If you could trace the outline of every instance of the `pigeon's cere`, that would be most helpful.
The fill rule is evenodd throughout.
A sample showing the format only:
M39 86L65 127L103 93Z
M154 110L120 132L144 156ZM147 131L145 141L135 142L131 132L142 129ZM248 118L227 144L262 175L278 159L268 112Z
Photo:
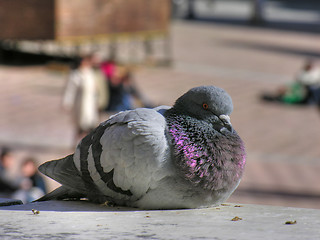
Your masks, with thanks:
M215 206L226 200L236 188L240 182L245 166L245 151L243 142L232 127L229 116L233 109L231 97L222 89L214 86L202 86L190 90L178 99L172 108L163 106L152 109L138 109L119 113L103 123L81 141L77 147L75 153L63 159L45 163L40 166L39 170L63 185L39 200L59 199L85 197L93 201L100 202L108 201L120 205L152 209L193 208Z

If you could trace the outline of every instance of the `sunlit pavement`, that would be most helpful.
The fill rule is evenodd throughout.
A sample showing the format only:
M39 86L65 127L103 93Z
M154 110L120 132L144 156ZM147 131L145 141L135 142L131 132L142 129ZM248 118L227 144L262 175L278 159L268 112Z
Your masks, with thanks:
M135 79L142 92L156 104L172 105L175 99L190 88L195 86L213 84L226 89L234 100L234 111L231 117L232 124L246 144L248 154L246 171L242 182L230 201L245 203L258 203L302 207L320 208L320 150L318 146L320 141L320 114L315 107L280 105L262 102L259 97L262 92L273 91L281 85L291 80L302 66L306 58L312 56L319 61L320 51L319 46L320 36L312 33L290 32L210 23L184 22L174 22L172 26L172 44L174 64L171 68L138 68L135 74ZM66 73L49 71L45 66L14 67L0 65L1 86L0 91L0 144L14 147L19 158L32 154L41 162L60 157L72 152L73 127L70 116L61 110L61 98L66 78ZM55 183L50 182L50 186L55 187Z

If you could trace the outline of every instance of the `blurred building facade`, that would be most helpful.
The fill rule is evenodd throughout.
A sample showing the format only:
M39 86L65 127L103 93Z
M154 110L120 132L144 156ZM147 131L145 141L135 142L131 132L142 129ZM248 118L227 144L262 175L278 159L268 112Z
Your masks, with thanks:
M143 42L145 52L151 48L148 46L159 39L164 41L164 52L168 49L169 40L170 10L171 5L169 0L133 0L129 1L123 0L81 0L83 1L73 0L66 1L60 0L18 0L14 1L6 0L0 0L0 27L2 30L0 34L1 44L8 48L17 48L23 51L43 52L51 54L59 52L63 54L77 54L85 46L90 46L86 48L97 49L101 45L110 44L114 50L115 44L127 41Z

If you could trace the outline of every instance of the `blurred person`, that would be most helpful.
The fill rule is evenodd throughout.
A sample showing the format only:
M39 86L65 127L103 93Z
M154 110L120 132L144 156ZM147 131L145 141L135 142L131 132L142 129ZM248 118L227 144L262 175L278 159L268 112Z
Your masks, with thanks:
M264 6L265 0L253 0L253 8L252 15L250 21L253 24L260 24L264 22Z
M141 106L146 107L152 107L152 105L140 92L134 83L133 78L132 71L128 68L124 66L119 65L114 60L110 60L105 62L100 66L105 75L107 82L108 80L109 92L109 103L105 111L116 112L121 111L130 110L134 108L134 100L139 101Z
M75 142L76 142L96 127L99 121L98 91L98 86L95 72L93 68L91 55L88 55L82 58L76 59L74 66L70 73L68 81L66 87L63 99L63 106L65 110L73 112L73 119L76 127L76 131Z
M307 103L314 104L319 102L320 100L320 68L315 66L315 62L311 60L307 60L302 71L298 74L297 79L299 81L306 87L307 93Z
M99 111L104 111L107 106L108 106L109 102L109 88L108 83L105 79L105 76L101 69L102 59L101 55L98 53L94 53L92 56L91 61L92 59L92 66L95 74L95 78L97 83L98 99L97 98L98 103L98 107Z
M276 101L291 104L306 104L317 103L320 99L320 69L315 67L313 60L307 60L303 67L297 75L295 81L285 86L280 87L275 94L263 94L262 99L270 101Z
M31 202L41 197L47 192L46 190L46 186L44 180L38 172L35 162L35 159L31 157L27 157L23 162L21 166L21 172L20 185L19 190L18 190L11 196L15 199L18 199L25 203Z
M9 148L5 147L1 149L0 162L0 191L1 195L5 197L9 197L13 192L19 188L19 177L16 172L15 170L17 165L17 162L12 152Z

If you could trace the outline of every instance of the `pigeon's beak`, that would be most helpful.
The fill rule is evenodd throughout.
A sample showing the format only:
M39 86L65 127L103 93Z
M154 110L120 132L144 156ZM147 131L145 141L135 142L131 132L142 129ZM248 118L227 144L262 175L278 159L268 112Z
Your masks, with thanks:
M223 124L225 128L226 128L230 131L232 132L232 127L230 119L231 118L227 115L220 115L219 118Z

